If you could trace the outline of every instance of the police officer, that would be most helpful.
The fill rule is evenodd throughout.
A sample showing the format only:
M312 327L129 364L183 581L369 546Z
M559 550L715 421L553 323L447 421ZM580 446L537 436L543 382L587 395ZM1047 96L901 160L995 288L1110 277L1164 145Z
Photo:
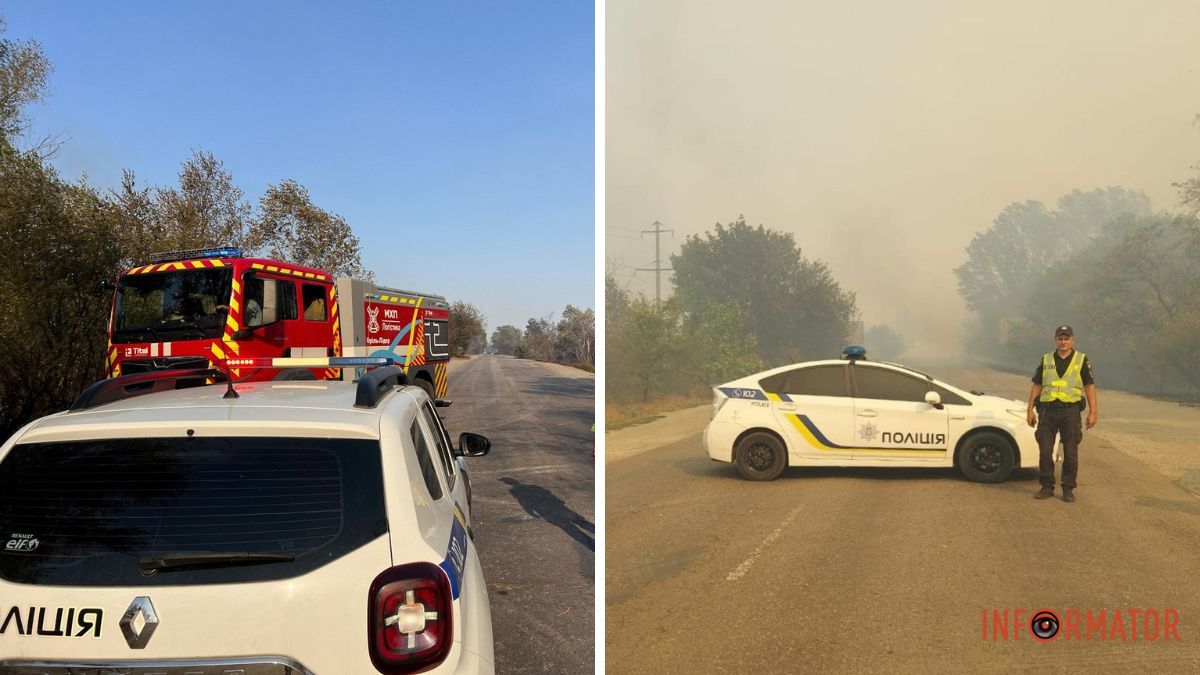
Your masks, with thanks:
M1061 481L1063 489L1062 498L1064 502L1073 502L1078 466L1078 445L1082 438L1080 414L1086 403L1087 413L1086 428L1091 429L1096 425L1098 416L1096 392L1090 362L1084 353L1075 350L1073 329L1067 324L1055 329L1056 351L1045 353L1033 377L1027 412L1027 420L1030 427L1035 425L1040 457L1040 490L1034 495L1037 500L1053 496L1055 484L1053 450L1056 436L1061 438L1064 454Z

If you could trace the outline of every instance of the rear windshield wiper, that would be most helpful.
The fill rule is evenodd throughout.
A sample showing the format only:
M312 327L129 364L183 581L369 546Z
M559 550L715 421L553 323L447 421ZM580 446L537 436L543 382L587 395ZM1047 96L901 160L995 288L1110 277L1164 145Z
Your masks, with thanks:
M144 573L152 573L158 571L189 567L217 567L247 564L263 564L281 562L293 562L296 555L289 553L241 552L179 552L143 556L139 561L140 570Z

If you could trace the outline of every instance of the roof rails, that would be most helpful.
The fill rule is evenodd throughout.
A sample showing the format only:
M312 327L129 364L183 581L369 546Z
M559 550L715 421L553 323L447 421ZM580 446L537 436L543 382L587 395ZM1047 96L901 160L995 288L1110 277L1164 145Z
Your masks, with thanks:
M403 386L409 384L408 378L401 367L390 365L372 369L364 374L359 380L356 395L355 408L375 408L383 396L392 391L395 386Z
M167 371L161 371L133 374L96 382L83 391L68 410L72 412L89 409L111 402L145 394L203 386L210 381L216 382L227 381L229 377L222 371L215 368Z
M147 263L157 263L200 258L212 258L216 257L229 258L239 258L243 255L241 249L226 246L224 247L215 247L152 253L148 258Z

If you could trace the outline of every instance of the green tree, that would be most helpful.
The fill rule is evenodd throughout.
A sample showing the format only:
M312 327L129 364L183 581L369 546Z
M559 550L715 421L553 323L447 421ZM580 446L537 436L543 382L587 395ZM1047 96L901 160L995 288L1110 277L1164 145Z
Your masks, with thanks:
M1048 288L1053 294L1065 288L1064 279L1071 274L1065 263L1086 250L1094 250L1095 239L1119 236L1129 219L1148 216L1152 208L1144 193L1118 187L1087 191L1075 190L1061 197L1054 212L1037 201L1015 202L1004 208L987 231L976 234L967 248L967 261L955 269L960 294L979 319L979 330L971 344L973 351L993 353L1001 347L1024 349L1012 341L1025 332L1006 330L1009 326L1022 324L1022 316L1035 326L1042 318L1030 316L1040 308L1063 308L1045 296ZM1063 319L1055 317L1050 323L1059 323ZM1004 345L1001 337L1009 338Z
M479 353L486 343L486 317L473 305L463 301L454 301L449 308L449 340L450 356L459 357L474 353Z
M595 357L595 315L593 309L580 309L568 304L562 314L562 319L558 322L555 332L556 342L555 349L558 362L593 365Z
M689 237L671 261L675 272L675 293L683 312L696 315L709 305L731 303L745 309L746 332L756 336L758 354L766 365L775 365L838 354L858 314L854 294L839 287L825 263L805 259L791 234L748 225L743 217L725 226L718 223L713 232Z
M745 329L748 322L746 310L736 303L729 302L704 306L684 319L682 341L685 347L681 353L688 355L688 362L684 371L694 376L690 382L679 382L686 389L710 387L763 369L763 363L758 354L756 336Z
M362 266L359 239L354 235L350 226L342 217L331 213L313 204L307 189L293 180L284 180L278 185L269 186L259 201L259 215L252 221L248 241L250 248L264 251L268 257L327 270L333 275L372 279L373 275Z
M519 347L523 338L522 331L514 326L510 325L502 325L495 330L492 335L490 344L498 353L508 355L513 355Z
M126 169L123 173L122 183L120 188L111 192L110 197L119 211L123 226L119 234L119 239L123 253L123 266L127 268L142 264L152 252L167 250L162 243L166 238L167 228L154 190L149 187L138 187L134 171Z
M140 264L153 252L230 245L242 248L247 254L263 256L324 269L334 275L373 280L375 276L361 263L361 246L350 225L341 217L314 205L307 189L293 180L282 180L279 185L270 185L258 201L258 210L253 209L233 180L232 174L211 153L196 152L180 166L179 187L138 187L134 171L125 170L121 187L110 194L126 224L120 235L126 267Z
M544 361L553 361L555 354L555 346L557 339L556 326L549 317L538 319L530 318L527 323L522 342L516 353L517 357Z
M0 240L9 259L0 268L0 300L5 308L5 319L0 325L0 436L7 438L21 425L37 417L64 409L84 387L103 376L106 344L106 329L112 294L111 282L120 268L120 253L117 234L120 223L117 209L86 184L66 184L34 153L18 153L10 147L0 147Z
M212 153L195 150L191 157L182 164L179 176L179 187L161 187L154 190L156 226L148 233L153 239L142 246L159 251L188 249L224 245L247 248L252 209L242 190L234 184L232 175Z
M36 41L19 41L3 38L0 42L0 144L11 143L11 138L24 129L26 124L25 109L28 104L41 100L45 96L47 79L53 67ZM4 19L0 15L0 37L6 32Z
M621 321L631 302L628 291L618 285L614 276L610 272L605 275L605 305L606 331L611 330L611 326Z
M1200 258L1200 220L1193 216L1163 214L1135 220L1128 234L1106 240L1104 253L1077 262L1082 271L1072 285L1076 299L1071 311L1080 321L1088 338L1089 354L1097 354L1099 362L1108 362L1107 372L1118 377L1120 383L1136 389L1158 391L1176 384L1200 390L1200 372L1191 365L1200 360L1200 341L1190 341L1200 310L1200 270L1195 261Z
M605 359L606 396L613 401L647 401L656 396L684 391L695 378L695 374L685 372L685 350L678 302L666 302L659 308L642 296L630 302L617 330L606 332Z

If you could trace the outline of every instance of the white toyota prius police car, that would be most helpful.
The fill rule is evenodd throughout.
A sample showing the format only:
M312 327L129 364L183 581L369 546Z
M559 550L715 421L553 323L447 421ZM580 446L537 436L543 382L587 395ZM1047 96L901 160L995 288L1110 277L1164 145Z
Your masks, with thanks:
M1025 402L963 390L917 371L895 364L867 361L862 346L852 346L843 351L843 359L800 363L769 370L714 387L713 417L704 433L705 449L712 460L734 463L745 479L772 480L789 466L958 467L968 479L981 482L1001 482L1017 467L1038 467L1039 456L1033 430L1027 425Z
M242 674L493 673L491 612L471 529L470 487L463 456L486 455L490 445L485 437L463 433L454 448L428 396L393 366L367 371L357 384L337 381L289 381L231 385L217 369L138 374L101 382L84 392L70 410L33 421L0 447L0 673ZM329 367L365 365L368 359L327 359Z

